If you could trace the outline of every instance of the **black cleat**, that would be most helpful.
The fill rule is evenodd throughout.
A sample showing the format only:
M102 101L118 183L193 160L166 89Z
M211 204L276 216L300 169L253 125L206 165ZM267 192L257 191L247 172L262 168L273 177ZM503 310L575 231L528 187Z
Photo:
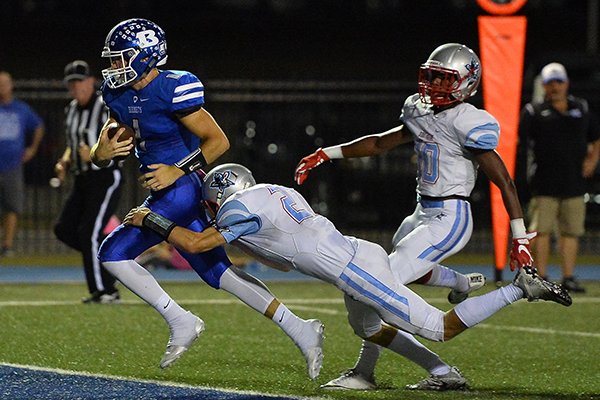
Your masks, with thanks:
M530 302L539 300L552 301L568 307L572 304L572 300L567 290L562 286L545 280L537 274L536 268L532 267L523 267L517 273L513 281L514 285L522 289L526 298Z
M578 281L577 281L572 277L567 278L563 279L562 284L563 287L570 292L577 293L583 293L585 292L585 288L580 285Z

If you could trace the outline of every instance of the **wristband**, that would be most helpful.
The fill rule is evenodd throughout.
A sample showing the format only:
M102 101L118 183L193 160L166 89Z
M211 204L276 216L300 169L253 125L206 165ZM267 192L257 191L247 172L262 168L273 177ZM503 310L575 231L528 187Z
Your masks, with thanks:
M523 238L527 235L525 226L523 218L518 218L510 221L511 230L513 238Z
M344 158L342 151L341 145L335 145L337 146L332 146L325 148L321 150L326 154L329 159L340 159Z
M189 174L201 168L207 164L205 157L204 157L200 148L198 148L193 152L179 161L174 164L177 168L181 169L185 174Z
M151 211L144 216L142 223L143 226L148 228L159 234L165 240L167 240L169 235L173 229L177 226L174 222L166 218L161 215Z

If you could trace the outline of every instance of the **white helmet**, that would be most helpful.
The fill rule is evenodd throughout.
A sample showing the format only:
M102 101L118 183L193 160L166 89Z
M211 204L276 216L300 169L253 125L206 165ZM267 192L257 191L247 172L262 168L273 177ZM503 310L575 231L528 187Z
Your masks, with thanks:
M464 45L455 43L449 43L440 46L433 51L426 62L420 66L418 82L420 99L423 103L443 106L463 101L475 94L481 79L481 64L478 56L471 49Z
M256 183L251 171L247 168L239 164L231 163L227 163L214 168L204 177L203 192L203 198L212 211L216 212L223 202L230 196L239 191L255 185Z

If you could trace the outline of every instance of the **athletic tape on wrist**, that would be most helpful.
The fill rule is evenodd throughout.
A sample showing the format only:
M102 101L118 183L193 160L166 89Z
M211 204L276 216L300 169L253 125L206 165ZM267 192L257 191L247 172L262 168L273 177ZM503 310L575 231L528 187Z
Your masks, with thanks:
M185 174L189 174L201 168L207 164L206 160L200 148L198 148L187 156L174 164L177 168L181 169Z
M332 146L324 148L322 150L329 158L330 159L340 159L344 158L342 151L341 145L334 145L336 146Z
M520 238L524 238L527 234L523 218L518 218L510 221L510 225L513 238L517 239Z
M177 225L172 221L166 218L161 215L151 211L143 218L142 225L152 230L162 236L166 241L171 232Z

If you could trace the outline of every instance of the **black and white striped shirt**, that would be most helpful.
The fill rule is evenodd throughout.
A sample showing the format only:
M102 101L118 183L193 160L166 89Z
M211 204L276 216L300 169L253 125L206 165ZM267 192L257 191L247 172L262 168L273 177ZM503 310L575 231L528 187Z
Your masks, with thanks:
M100 92L95 92L88 103L85 107L80 106L76 100L72 100L65 109L65 113L66 117L65 121L66 143L71 150L71 172L77 174L84 173L89 170L98 170L99 168L91 162L85 162L81 160L78 149L81 142L91 147L97 142L100 131L105 122L108 118L108 110L105 106Z

